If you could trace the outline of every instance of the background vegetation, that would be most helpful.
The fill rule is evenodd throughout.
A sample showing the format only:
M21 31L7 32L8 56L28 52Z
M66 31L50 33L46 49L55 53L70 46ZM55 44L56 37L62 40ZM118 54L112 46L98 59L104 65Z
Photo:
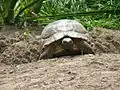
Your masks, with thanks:
M30 25L36 24L37 25L45 25L56 20L68 18L66 19L74 19L80 22L89 30L94 27L103 27L116 29L120 29L120 0L0 0L0 25L10 24L22 26L27 24Z

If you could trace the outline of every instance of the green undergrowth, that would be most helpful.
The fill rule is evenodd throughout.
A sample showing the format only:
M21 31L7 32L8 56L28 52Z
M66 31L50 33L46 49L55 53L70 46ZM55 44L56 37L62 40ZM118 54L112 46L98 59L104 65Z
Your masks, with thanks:
M86 29L90 31L91 30L95 27L101 27L116 30L120 30L120 16L115 17L117 16L102 16L104 17L100 16L102 17L98 16L79 16L81 17L76 16L78 17L74 17L70 18L72 17L64 18L59 18L62 19L72 19L77 21L81 23L82 25L83 23L83 27L84 25ZM40 22L38 22L44 26L48 25L48 24L53 22L60 19L55 18L57 19L53 18L55 19L48 19L40 20Z
M120 17L112 17L108 18L110 17L102 18L96 18L92 17L94 18L90 17L84 17L80 19L76 19L83 24L87 29L88 30L90 30L95 27L101 27L111 29L115 29L120 30Z

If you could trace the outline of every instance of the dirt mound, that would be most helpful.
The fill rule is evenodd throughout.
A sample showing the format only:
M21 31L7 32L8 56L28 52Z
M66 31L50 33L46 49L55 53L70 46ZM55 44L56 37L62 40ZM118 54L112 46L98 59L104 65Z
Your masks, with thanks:
M90 33L90 34L92 37L93 38L92 41L95 45L95 49L96 53L120 53L120 31L107 29L103 28L93 28L95 29L91 32Z
M29 62L38 60L39 54L39 42L34 39L31 35L25 36L22 34L18 32L14 32L16 33L8 36L9 37L4 36L5 38L2 37L0 40L0 46L1 52L0 52L1 54L0 59L1 63L10 64L16 64L27 63Z
M8 33L7 35L3 34L6 32L2 33L0 33L0 61L1 63L10 64L18 64L30 62L39 60L39 41L36 40L30 33L27 35L25 35L23 31L22 33L18 31L16 32L14 32L11 34ZM90 31L90 35L91 35L93 39L91 39L91 43L92 42L95 44L94 47L96 53L120 53L120 33L119 31L115 31L102 28L95 28L91 33Z

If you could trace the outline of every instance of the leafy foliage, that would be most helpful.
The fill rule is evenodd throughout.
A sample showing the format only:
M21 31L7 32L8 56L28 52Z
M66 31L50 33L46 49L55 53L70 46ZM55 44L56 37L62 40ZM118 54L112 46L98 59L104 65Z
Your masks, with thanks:
M82 23L86 28L90 30L91 28L96 27L104 27L109 28L120 29L120 23L117 22L120 22L120 1L118 0L87 0L47 0L44 2L39 15L42 16L49 16L45 18L47 19L37 19L41 22L45 24L49 23L49 22L63 18L75 19Z

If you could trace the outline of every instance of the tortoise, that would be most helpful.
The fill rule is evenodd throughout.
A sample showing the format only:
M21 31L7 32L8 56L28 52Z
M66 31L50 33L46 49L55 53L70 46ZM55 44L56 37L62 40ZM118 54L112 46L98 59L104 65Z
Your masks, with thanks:
M94 54L94 51L89 39L89 35L84 26L78 22L74 20L64 19L60 20L59 20L49 24L45 27L41 33L40 40L40 45L41 49L40 58L41 59L51 58L55 56L67 55L68 53L68 55L77 54Z

